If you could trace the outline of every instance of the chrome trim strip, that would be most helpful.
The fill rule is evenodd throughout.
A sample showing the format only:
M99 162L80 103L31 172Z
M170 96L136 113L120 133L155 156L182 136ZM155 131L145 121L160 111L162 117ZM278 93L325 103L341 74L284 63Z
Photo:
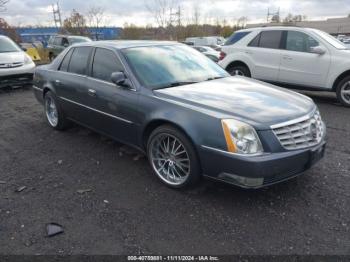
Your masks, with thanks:
M66 98L62 97L59 98L61 99L68 102L75 104L96 112L107 116L124 122L129 124L133 124L134 123L130 121L113 115L96 109L90 107L76 102Z
M308 120L309 119L314 115L317 109L316 107L313 111L306 115L302 117L285 122L278 124L270 126L271 129L276 129L287 126L291 125Z
M267 155L266 153L262 153L252 154L248 155L250 154L245 154L233 153L219 149L203 145L201 145L202 148L214 151L221 153L222 153L233 156L246 157L251 157Z
M33 84L32 88L39 91L43 92L43 89L41 89L38 87L34 85Z

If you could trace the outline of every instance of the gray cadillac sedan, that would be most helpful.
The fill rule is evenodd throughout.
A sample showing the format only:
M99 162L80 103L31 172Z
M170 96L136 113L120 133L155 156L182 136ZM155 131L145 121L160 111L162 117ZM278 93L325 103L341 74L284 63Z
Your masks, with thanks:
M319 112L312 100L302 95L254 80L236 76L232 77L215 63L190 47L171 42L121 41L81 43L69 48L62 53L49 65L38 67L35 72L33 89L37 98L44 106L46 117L49 125L56 130L64 130L71 121L85 126L121 142L130 145L147 154L151 166L156 176L169 187L181 188L195 184L202 177L207 177L246 188L259 188L291 179L301 174L312 166L324 156L326 129Z

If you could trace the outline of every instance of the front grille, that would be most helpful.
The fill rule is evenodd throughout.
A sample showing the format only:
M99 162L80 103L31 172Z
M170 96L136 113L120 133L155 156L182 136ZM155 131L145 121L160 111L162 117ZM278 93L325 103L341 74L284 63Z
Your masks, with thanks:
M274 133L280 142L283 147L288 150L293 150L302 149L314 146L320 143L324 137L325 129L320 114L317 109L316 112L310 117L305 117L301 119L294 122L290 122L272 127Z
M17 62L13 63L0 63L0 69L6 69L20 67L24 65L24 63L22 62Z
M25 85L31 85L32 83L33 78L33 74L21 74L17 75L13 75L5 76L0 77L0 88L13 87L19 87Z

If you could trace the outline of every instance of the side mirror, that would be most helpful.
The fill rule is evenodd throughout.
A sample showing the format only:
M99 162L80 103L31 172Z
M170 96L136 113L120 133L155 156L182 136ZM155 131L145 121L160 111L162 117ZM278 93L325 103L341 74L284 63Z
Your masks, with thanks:
M316 53L314 54L322 55L326 53L326 49L324 47L320 46L315 46L317 47L311 47L310 49L311 53Z
M124 72L119 71L121 72L115 72L111 74L111 81L115 84L119 86L126 87L131 87L131 85L130 81L129 81L124 73Z

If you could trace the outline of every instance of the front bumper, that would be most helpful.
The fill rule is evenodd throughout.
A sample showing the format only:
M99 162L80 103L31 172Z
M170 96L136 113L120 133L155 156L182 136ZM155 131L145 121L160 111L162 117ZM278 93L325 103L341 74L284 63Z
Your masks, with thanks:
M30 85L32 85L33 76L35 67L35 63L31 63L19 67L13 68L0 69L0 88L4 88L9 87L13 88L25 86Z
M266 154L258 156L240 156L212 148L202 146L200 152L200 157L204 174L205 176L244 188L252 188L254 189L264 187L285 181L293 178L302 174L309 169L325 156L326 141L312 148L300 150Z
M33 74L27 73L28 74L23 74L4 76L0 76L0 88L14 88L26 86L31 86L33 82Z

